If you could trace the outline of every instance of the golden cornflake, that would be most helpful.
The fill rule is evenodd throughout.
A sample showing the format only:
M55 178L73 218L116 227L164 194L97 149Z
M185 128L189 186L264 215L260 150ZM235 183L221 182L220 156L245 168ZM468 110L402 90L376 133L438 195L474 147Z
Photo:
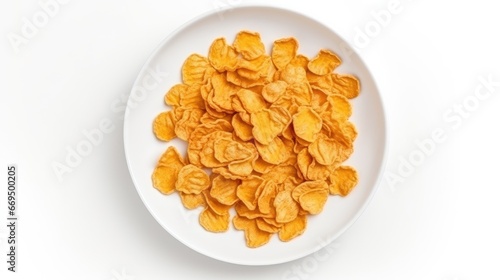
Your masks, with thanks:
M341 64L340 58L334 53L328 50L323 49L319 51L316 57L310 60L308 64L308 70L317 75L326 75L331 73L335 68Z
M257 142L255 144L261 158L265 161L274 165L278 165L284 162L288 159L289 155L288 151L282 140L278 137L275 137L268 145L264 145Z
M268 243L271 237L272 233L267 232L259 228L255 219L249 219L238 216L233 217L233 224L236 229L244 231L246 243L249 248L255 248L259 247Z
M253 135L252 132L253 126L243 121L242 116L238 113L233 115L232 120L232 127L233 125L235 135L244 141L249 141L253 139Z
M209 67L211 67L209 63L207 58L202 56L198 54L192 54L187 58L182 67L182 79L184 84L189 86L197 83L200 84L204 81L205 73Z
M232 71L236 70L238 63L238 55L232 46L227 45L225 38L219 38L214 41L210 47L208 55L208 59L211 65L218 71Z
M292 37L286 38L280 39L275 41L273 45L271 54L272 60L277 69L280 70L284 69L296 56L298 48L298 43L296 39Z
M213 232L224 232L228 230L230 221L230 216L228 211L222 215L215 213L210 207L206 207L200 214L199 219L200 225L208 231Z
M188 56L181 67L181 82L172 86L165 94L164 101L171 109L159 113L153 121L153 133L160 141L169 141L177 137L187 143L185 160L174 147L169 147L159 159L152 174L153 187L164 194L178 192L185 209L204 207L199 216L199 224L209 232L226 232L231 222L231 209L235 211L232 221L233 227L244 232L246 245L251 249L266 245L275 233L281 241L287 242L303 234L306 230L308 215L316 215L322 212L330 195L347 196L358 182L358 174L354 168L342 165L354 151L354 142L358 133L353 123L349 121L353 110L349 99L359 96L360 84L355 76L334 72L342 61L332 50L322 49L311 59L298 53L299 44L296 38L291 37L274 40L270 53L266 53L265 46L258 32L243 30L236 35L232 44L228 44L225 38L217 38L210 45L207 56L195 53Z
M175 116L173 111L167 111L169 112L164 112L160 114L155 118L153 126L153 130L156 137L160 140L164 141L168 141L176 137L175 129L176 119L175 121Z
M255 113L265 108L266 108L266 102L262 96L262 95L251 90L245 89L240 89L237 93L237 95L241 103L242 107L246 112L251 113Z
M228 205L232 205L239 200L238 196L236 194L238 186L241 184L241 180L233 180L225 178L221 175L216 175L212 181L212 185L210 189L210 195L218 201L223 204Z
M336 92L337 93L341 94L350 99L354 98L358 96L360 91L360 87L359 80L355 77L352 75L350 75L332 74L333 85L332 86L332 90Z
M252 60L257 58L264 54L265 50L264 44L261 42L260 34L256 32L244 31L240 31L236 36L234 43L234 49L242 55L244 59L248 60Z
M190 164L183 167L179 171L178 178L175 185L176 190L183 193L192 194L200 194L204 190L208 188L210 184L209 176L201 169L193 165Z
M286 92L287 85L288 84L284 81L279 80L268 84L263 87L262 94L263 97L267 102L272 103L274 102Z
M179 192L179 194L181 198L182 204L188 209L194 209L200 206L204 206L206 205L204 196L202 193L196 194L189 194L181 192Z
M175 147L169 147L161 157L152 175L153 186L161 192L165 194L170 194L175 190L175 186L178 178L179 171L184 167L185 163L184 159L180 155Z
M252 133L256 141L264 145L270 144L282 131L284 127L283 123L281 122L277 113L268 109L264 109L251 115L251 123L253 126Z
M349 166L341 166L336 169L333 172L330 176L330 187L329 185L330 194L344 196L348 195L357 184L358 182L358 175L355 169Z
M293 221L283 224L283 225L279 230L278 235L280 240L286 242L287 242L300 235L305 231L307 223L307 219L306 215L298 215Z
M276 209L276 221L280 223L285 223L293 221L297 216L299 212L299 207L296 201L293 200L292 196L290 191L285 190L278 193L274 201L274 206Z
M293 116L293 126L296 136L308 142L313 142L316 138L322 127L322 120L320 117L311 107L302 106L298 108L298 112Z

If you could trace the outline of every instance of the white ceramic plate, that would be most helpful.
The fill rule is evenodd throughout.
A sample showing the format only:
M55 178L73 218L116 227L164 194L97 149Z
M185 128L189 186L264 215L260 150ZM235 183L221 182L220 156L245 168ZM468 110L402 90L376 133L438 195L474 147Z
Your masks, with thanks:
M374 194L378 184L385 160L387 135L385 116L380 94L369 71L358 55L349 48L347 43L328 27L306 16L278 8L247 6L241 6L229 10L210 13L197 18L184 25L164 40L145 64L135 83L130 96L124 122L124 136L126 159L132 179L143 202L158 222L173 236L187 246L205 255L226 262L249 265L265 265L281 263L297 259L314 252L327 245L345 231L360 215ZM158 141L152 131L152 123L157 114L168 109L163 100L165 92L173 85L181 82L180 70L184 60L192 53L197 52L206 56L210 45L215 38L224 36L230 44L238 31L244 29L260 32L268 54L272 43L276 39L291 36L296 37L300 44L299 53L312 57L322 48L327 48L337 52L344 62L336 71L340 73L352 73L359 77L362 85L360 96L353 101L354 112L351 119L358 128L359 135L355 143L355 151L347 163L359 170L360 182L350 195L344 198L330 196L322 213L308 219L308 226L304 234L289 242L281 242L275 234L268 244L256 249L246 248L243 232L235 230L232 226L228 232L216 234L205 231L198 223L198 214L201 210L187 210L183 207L177 194L165 196L152 187L151 174L159 157L166 149L168 145L174 145L181 151L185 150L185 144L179 140L167 143Z

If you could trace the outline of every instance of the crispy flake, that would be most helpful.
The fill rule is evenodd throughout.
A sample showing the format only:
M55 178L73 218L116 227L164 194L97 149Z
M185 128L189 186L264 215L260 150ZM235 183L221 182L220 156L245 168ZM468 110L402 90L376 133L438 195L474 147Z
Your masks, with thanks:
M311 59L298 53L299 43L295 37L276 39L268 53L258 31L241 30L230 46L223 37L214 39L209 48L207 56L197 53L187 56L181 68L181 81L170 88L163 98L169 110L158 113L153 122L153 132L157 139L167 142L177 137L187 143L186 161L173 146L167 148L156 164L151 176L153 187L163 194L178 193L182 203L187 210L203 207L199 217L199 224L209 232L224 232L229 229L230 213L236 213L232 220L234 227L244 232L246 245L251 249L267 244L274 233L281 241L287 242L303 234L306 229L308 216L322 213L330 195L347 196L358 182L358 174L353 167L342 165L354 151L354 142L358 134L355 126L350 120L353 110L350 100L360 94L360 83L356 76L334 72L342 61L335 53L323 48Z

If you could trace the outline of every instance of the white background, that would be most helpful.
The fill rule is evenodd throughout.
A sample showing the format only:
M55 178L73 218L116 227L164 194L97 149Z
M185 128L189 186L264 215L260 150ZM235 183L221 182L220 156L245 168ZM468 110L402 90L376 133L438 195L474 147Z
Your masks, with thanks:
M6 217L6 166L14 162L19 168L18 273L6 272L7 229L3 218L0 229L0 279L137 279L424 279L441 280L500 279L500 184L498 179L500 152L498 126L500 118L500 83L493 86L490 93L481 84L480 77L500 82L500 50L498 6L492 1L396 1L397 10L382 25L376 22L377 15L392 5L390 0L338 1L273 1L271 5L295 10L317 19L330 27L352 44L371 69L384 98L390 132L390 147L386 172L393 180L384 180L372 202L358 221L334 243L316 254L288 263L273 266L253 267L226 264L201 255L182 245L159 226L143 205L133 185L126 166L122 140L123 112L121 108L142 65L164 37L189 19L207 11L227 13L220 8L264 2L238 0L180 1L172 2L147 0L67 1L39 28L17 46L8 40L15 34L21 37L23 25L44 11L38 1L3 1L0 7L0 82L0 183L0 216ZM85 137L83 132L98 128L103 119L111 122L114 129L76 166L59 178L52 168L55 162L64 163L69 149L74 149ZM437 143L424 157L418 146L436 130L444 131L444 141Z

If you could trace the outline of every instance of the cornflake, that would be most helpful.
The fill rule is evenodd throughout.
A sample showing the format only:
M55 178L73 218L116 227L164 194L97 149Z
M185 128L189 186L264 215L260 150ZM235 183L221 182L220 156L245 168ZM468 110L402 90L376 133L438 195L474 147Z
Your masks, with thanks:
M312 59L298 53L299 41L292 37L276 39L268 55L258 32L243 30L236 34L234 41L230 45L223 36L213 41L206 56L195 53L188 56L181 67L182 82L171 87L165 94L164 101L171 109L158 114L153 123L153 132L157 139L167 142L177 137L187 143L187 150L180 153L173 146L168 147L157 163L152 175L153 187L165 195L177 192L183 205L188 209L203 208L199 216L199 224L208 231L220 233L228 230L231 224L238 230L243 231L246 245L251 248L263 246L276 234L281 241L287 242L305 233L308 215L317 215L322 212L330 195L347 196L358 183L358 174L354 168L343 164L353 152L358 130L349 119L353 113L350 99L357 97L360 91L360 81L353 75L334 72L342 61L332 50L320 49Z

